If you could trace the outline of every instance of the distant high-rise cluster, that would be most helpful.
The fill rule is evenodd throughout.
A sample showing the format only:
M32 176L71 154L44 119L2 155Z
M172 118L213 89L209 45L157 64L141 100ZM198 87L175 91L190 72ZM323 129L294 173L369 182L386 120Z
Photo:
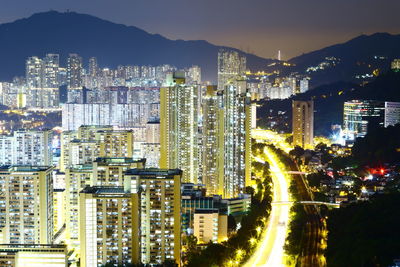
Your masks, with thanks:
M344 103L343 118L343 132L345 140L352 141L359 137L363 137L367 134L369 125L383 126L386 127L400 123L400 102L388 102L369 100L352 100Z
M42 59L35 57L31 57L26 60L26 93L24 94L23 90L18 93L17 103L18 107L24 107L26 106L36 108L55 108L59 106L59 82L58 78L59 68L59 55L55 54L48 54Z
M248 86L252 93L256 93L259 99L285 99L289 98L294 95L307 92L309 89L309 83L310 79L301 75L297 75L284 77L279 76L275 78L270 77L264 73L249 73L246 75L248 82Z
M45 58L31 57L26 61L26 79L16 79L11 83L0 83L4 102L15 108L24 108L46 114L50 111L61 110L62 126L49 130L42 129L38 130L15 130L12 135L0 135L0 185L3 193L0 197L0 237L3 241L0 251L0 265L5 261L9 267L16 261L30 259L25 253L32 250L42 262L56 261L65 267L68 261L71 265L88 266L145 264L156 266L171 261L181 265L183 236L195 235L199 243L222 242L228 237L228 216L242 216L250 210L251 196L246 194L246 187L251 185L251 129L255 127L255 100L260 92L249 89L246 74L246 59L236 51L222 50L218 54L218 85L209 85L202 82L201 69L195 65L180 71L171 65L149 66L119 66L115 69L100 68L97 59L92 57L85 68L83 58L76 54L69 54L66 69L60 66L58 54L48 54ZM26 110L11 110L17 114Z

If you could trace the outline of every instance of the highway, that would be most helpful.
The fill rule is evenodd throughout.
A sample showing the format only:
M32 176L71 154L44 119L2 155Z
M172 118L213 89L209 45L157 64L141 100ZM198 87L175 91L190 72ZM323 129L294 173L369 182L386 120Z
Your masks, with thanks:
M315 202L305 180L304 175L296 164L284 167L278 158L268 147L265 151L264 159L269 162L271 170L271 174L273 182L273 200L271 212L265 231L263 233L257 248L254 254L244 266L248 267L257 266L274 267L285 266L284 261L284 252L283 247L288 230L290 203L288 189L290 179L294 179L300 196L300 202L304 202L304 208L308 216L308 221L304 228L302 244L302 251L297 260L296 266L307 267L313 267L318 266L323 267L327 265L322 255L321 242L325 230L316 205L308 205ZM287 153L293 148L286 142L285 137L272 131L258 129L252 131L252 137L257 140L273 144Z
M271 266L275 267L286 266L283 262L284 256L284 250L283 248L285 241L288 228L290 207L288 187L289 183L287 175L281 163L274 153L267 147L264 152L265 158L270 164L271 175L274 186L273 187L273 202L287 202L289 203L284 205L280 204L272 204L271 213L268 220L266 228L262 234L261 238L254 254L244 266L248 267L263 266Z

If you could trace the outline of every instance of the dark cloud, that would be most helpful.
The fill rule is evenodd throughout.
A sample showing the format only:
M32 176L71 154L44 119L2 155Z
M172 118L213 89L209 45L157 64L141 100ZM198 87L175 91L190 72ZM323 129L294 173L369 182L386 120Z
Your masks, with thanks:
M398 16L400 9L400 0L394 0L278 0L139 0L16 0L2 0L0 11L0 22L5 22L28 16L34 13L52 9L60 11L69 10L93 15L116 22L136 26L153 33L158 33L173 39L204 39L216 44L232 46L248 50L265 57L273 57L279 48L287 58L332 44L345 41L362 33L369 34L376 32L383 32L400 33L400 20Z

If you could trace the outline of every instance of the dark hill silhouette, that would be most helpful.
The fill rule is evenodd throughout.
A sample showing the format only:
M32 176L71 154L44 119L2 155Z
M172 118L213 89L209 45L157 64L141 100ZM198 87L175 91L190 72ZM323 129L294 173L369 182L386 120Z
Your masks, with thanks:
M204 78L210 80L216 80L217 70L217 53L221 46L217 46L201 40L195 41L171 40L157 34L151 34L136 27L117 24L88 15L71 12L64 13L50 11L32 15L31 17L0 25L0 79L9 79L17 75L24 75L26 58L30 56L43 56L47 53L59 53L63 64L65 64L67 55L71 53L79 53L84 59L86 64L89 57L96 56L101 66L115 67L119 65L148 65L171 64L181 68L193 65L199 65L202 69ZM272 60L262 58L251 54L242 53L247 56L249 69L258 70L265 68Z
M394 35L387 33L377 33L370 35L362 35L355 38L344 43L334 45L293 58L289 62L296 64L296 67L290 69L290 71L296 71L304 73L309 66L316 66L328 57L336 57L340 62L336 65L317 72L313 72L310 74L312 78L312 84L315 86L330 83L337 81L347 81L360 82L355 77L356 75L371 74L373 70L378 69L385 73L390 67L391 61L395 58L400 58L400 35Z

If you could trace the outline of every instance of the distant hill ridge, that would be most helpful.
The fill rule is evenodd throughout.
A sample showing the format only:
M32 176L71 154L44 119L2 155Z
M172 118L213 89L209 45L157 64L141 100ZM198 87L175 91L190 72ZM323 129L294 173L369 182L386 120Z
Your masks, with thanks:
M67 55L71 53L77 53L84 58L84 63L87 64L88 58L93 56L97 57L100 65L114 68L120 65L148 65L171 64L181 68L193 65L199 65L202 69L203 78L216 81L217 69L217 54L219 49L224 47L214 45L202 40L189 41L168 39L158 34L151 34L136 27L113 23L93 16L71 12L62 13L55 11L34 14L31 17L0 25L0 80L9 79L17 75L24 75L26 58L30 56L43 56L47 53L59 53L63 64L65 64ZM258 70L264 68L273 61L234 49L246 55L249 69Z
M0 80L9 80L13 77L24 75L25 71L25 62L28 56L43 56L47 53L56 53L60 54L62 64L66 63L66 58L69 53L79 53L83 58L86 66L89 57L96 56L100 65L114 68L120 65L149 65L172 64L179 68L197 65L201 67L204 80L216 81L217 71L217 53L219 49L228 47L217 46L203 40L170 40L158 34L151 34L137 27L114 23L93 16L71 12L64 12L50 11L36 14L29 17L0 25ZM235 49L247 57L247 64L250 70L280 70L284 75L292 72L305 73L308 67L315 66L324 61L326 57L334 57L339 59L337 65L315 72L307 73L312 78L311 87L338 81L346 81L357 82L356 76L371 72L377 68L385 71L389 68L390 62L393 58L400 58L400 35L393 35L386 33L377 33L368 36L362 35L342 44L337 44L293 58L288 62L295 63L295 67L283 67L279 64L266 67L277 60L263 58Z

